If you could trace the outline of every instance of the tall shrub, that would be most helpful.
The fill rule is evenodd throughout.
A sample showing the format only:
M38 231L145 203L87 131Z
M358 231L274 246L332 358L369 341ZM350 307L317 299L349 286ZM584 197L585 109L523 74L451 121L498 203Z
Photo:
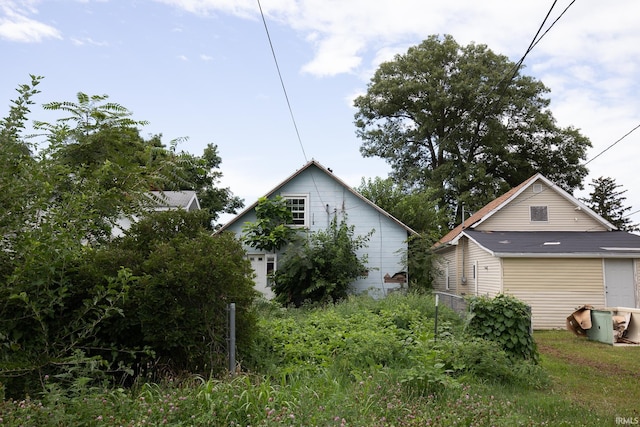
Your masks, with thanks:
M130 287L123 309L123 317L112 319L102 335L104 341L118 343L120 347L136 351L146 348L156 356L151 360L140 352L135 360L138 365L152 363L172 372L187 371L204 375L221 372L226 368L227 340L227 307L229 303L236 303L237 344L239 356L248 348L255 325L252 303L256 295L251 277L252 270L239 241L230 233L211 235L205 227L208 217L206 212L169 211L153 213L133 226L124 238L101 253L86 280L113 269L119 264L127 266L137 278L136 285Z
M298 306L306 301L315 302L324 302L340 300L348 295L350 285L366 271L367 255L359 257L357 251L366 246L371 233L364 236L354 236L354 226L349 226L344 218L339 222L335 216L326 230L318 231L310 234L307 241L300 245L290 245L287 249L275 275L275 283L273 289L279 302Z
M537 363L538 359L537 349L530 330L531 320L530 308L523 302L512 296L504 294L500 294L493 298L482 296L469 298L470 314L467 325L468 332L475 336L497 342L511 357L531 360Z

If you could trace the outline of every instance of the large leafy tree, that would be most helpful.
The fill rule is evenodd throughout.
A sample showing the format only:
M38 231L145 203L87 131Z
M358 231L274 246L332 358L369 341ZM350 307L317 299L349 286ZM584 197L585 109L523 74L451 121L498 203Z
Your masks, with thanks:
M424 233L433 238L439 238L442 232L442 228L446 226L446 218L438 208L437 192L429 188L424 189L408 188L391 178L375 178L366 180L363 178L360 185L356 189L359 193L392 215L410 228L419 233Z
M632 208L624 205L626 198L624 195L628 190L621 190L622 185L616 183L615 179L608 177L600 177L594 179L589 184L592 188L588 198L581 199L590 208L603 217L619 229L629 231L637 231L640 229L637 224L633 224L627 214Z
M219 154L217 144L208 144L200 157L184 152L176 153L174 143L171 148L171 155L181 167L181 175L164 185L163 190L195 190L198 196L200 207L208 212L210 226L216 221L221 213L229 213L234 214L245 205L242 199L234 195L229 188L224 188L219 186L222 175L220 168L222 160ZM160 137L154 137L159 142Z
M451 36L432 36L390 61L381 64L368 85L367 92L355 100L357 134L362 140L361 152L365 156L379 156L392 166L392 177L415 188L431 188L436 190L440 208L457 209L464 204L470 210L478 209L492 199L537 172L541 172L570 192L580 186L588 170L581 164L591 143L575 129L558 127L549 109L548 88L534 78L520 74L517 66L506 57L495 53L482 44L459 45ZM451 218L461 217L450 212Z

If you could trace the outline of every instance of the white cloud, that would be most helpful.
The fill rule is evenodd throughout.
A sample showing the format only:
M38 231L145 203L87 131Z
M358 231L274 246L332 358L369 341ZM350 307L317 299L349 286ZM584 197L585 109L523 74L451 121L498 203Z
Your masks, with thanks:
M84 46L86 45L102 47L109 46L109 42L100 42L96 41L89 37L87 37L80 39L76 38L72 38L71 40L74 45L79 46Z
M36 12L28 2L22 4L20 9L14 2L0 1L0 10L2 14L0 17L0 38L11 41L29 43L39 42L44 39L51 38L61 39L62 37L59 31L55 28L51 26L30 18L27 14Z

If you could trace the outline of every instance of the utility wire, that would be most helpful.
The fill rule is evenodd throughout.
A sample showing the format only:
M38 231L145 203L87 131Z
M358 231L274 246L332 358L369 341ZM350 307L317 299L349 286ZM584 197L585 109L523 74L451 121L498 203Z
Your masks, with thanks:
M305 160L305 163L308 162L307 158L297 125L295 118L287 92L274 48L270 35L266 20L261 6L260 0L257 0L261 16L264 26L270 47L275 64L282 88L293 124L302 153Z
M515 77L522 66L527 56L533 49L546 35L551 29L575 2L575 0L571 2L544 32L545 33L540 34L555 7L557 0L554 0L545 17L539 27L522 57L514 64L510 73L506 75L497 83L493 86L493 90L499 90L501 85L502 87L497 101L486 107L487 114L493 108L497 108L497 107L504 96L508 87L508 86ZM449 139L453 132L462 126L463 122L460 122L439 141L440 145ZM469 114L473 113L480 108L480 104L476 104L469 112Z
M584 165L585 166L603 154L617 144L628 136L640 127L640 123L638 125L624 135L620 138L611 144L606 148L586 162Z
M261 16L269 43L274 61L280 81L281 85L286 101L299 144L306 164L308 161L302 140L298 128L293 111L286 89L273 44L270 35L269 31L260 1L261 0L257 0ZM323 199L322 194L319 190L318 186L313 173L309 176L311 176L312 181L322 205L329 207Z

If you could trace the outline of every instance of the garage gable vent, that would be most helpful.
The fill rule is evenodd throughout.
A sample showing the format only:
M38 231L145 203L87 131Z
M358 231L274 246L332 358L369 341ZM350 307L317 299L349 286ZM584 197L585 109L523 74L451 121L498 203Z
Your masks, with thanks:
M533 184L533 193L541 193L543 189L542 184Z

